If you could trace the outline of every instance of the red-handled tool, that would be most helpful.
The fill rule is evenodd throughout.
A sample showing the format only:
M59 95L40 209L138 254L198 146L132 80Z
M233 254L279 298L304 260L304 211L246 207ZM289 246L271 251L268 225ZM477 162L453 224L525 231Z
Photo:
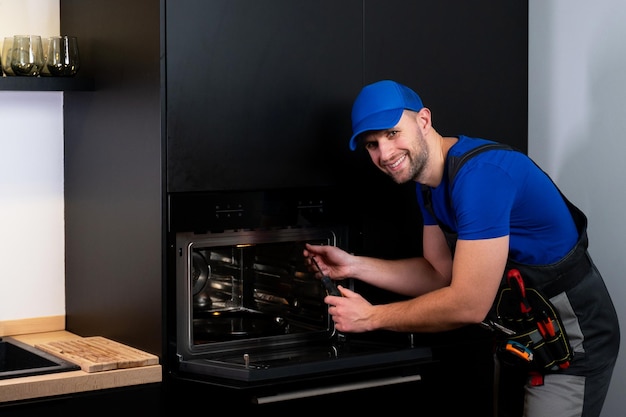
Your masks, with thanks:
M520 301L520 309L522 313L526 315L527 318L531 318L531 313L532 309L526 297L526 291L524 282L520 272L516 269L510 269L507 275L508 284L513 291L515 291ZM541 311L541 317L536 322L539 331L543 338L547 340L548 339L555 336L555 331L553 321L545 311Z
M557 335L557 331L561 331L559 327L557 322L548 315L546 311L542 311L542 320L538 320L537 323L538 330L546 341L553 339ZM568 368L570 365L570 361L566 361L558 364L559 368L564 369Z
M516 292L520 301L520 309L522 313L528 316L530 315L532 309L526 297L526 291L524 282L520 272L516 269L510 269L507 274L507 280L508 284L512 291Z
M542 319L537 321L537 325L540 332L545 339L547 339L555 336L556 332L553 321L544 310L542 313Z

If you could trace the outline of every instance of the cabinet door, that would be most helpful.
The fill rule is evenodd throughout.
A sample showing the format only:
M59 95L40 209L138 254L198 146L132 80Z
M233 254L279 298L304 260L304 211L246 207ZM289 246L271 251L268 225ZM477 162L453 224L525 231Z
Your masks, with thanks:
M420 1L402 0L364 0L364 82L369 83L383 79L394 79L415 89L432 112L433 126L443 135L465 134L483 137L511 144L521 150L527 150L528 95L527 90L528 1L455 0ZM364 158L358 166L363 178L355 185L353 204L359 208L354 215L360 215L364 224L360 252L386 257L410 256L421 252L421 217L416 201L414 184L395 186L364 156L356 154L350 158Z
M332 185L346 171L351 105L362 84L362 0L264 0L177 0L166 2L167 180L167 192L210 191Z
M394 79L415 89L433 113L433 126L443 135L464 134L483 137L511 144L522 150L527 150L528 58L528 1L455 0L421 1L391 0L365 0L364 29L364 77L366 83L386 78Z

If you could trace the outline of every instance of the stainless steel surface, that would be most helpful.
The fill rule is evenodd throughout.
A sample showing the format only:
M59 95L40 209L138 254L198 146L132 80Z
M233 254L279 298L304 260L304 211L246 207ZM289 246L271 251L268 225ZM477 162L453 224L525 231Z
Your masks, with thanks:
M364 389L405 383L419 381L422 379L420 374L413 375L375 379L358 382L342 384L285 392L273 395L254 397L255 404L265 404L310 397Z

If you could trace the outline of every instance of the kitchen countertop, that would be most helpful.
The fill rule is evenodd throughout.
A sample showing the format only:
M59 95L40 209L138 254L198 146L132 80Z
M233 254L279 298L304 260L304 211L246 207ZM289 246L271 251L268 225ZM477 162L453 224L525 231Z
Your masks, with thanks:
M158 383L162 381L162 365L143 366L88 373L82 370L70 371L49 374L6 379L0 381L0 403L17 401L56 396L106 389L153 383ZM39 333L10 336L31 346L54 341L81 339L82 337L66 331L55 331Z

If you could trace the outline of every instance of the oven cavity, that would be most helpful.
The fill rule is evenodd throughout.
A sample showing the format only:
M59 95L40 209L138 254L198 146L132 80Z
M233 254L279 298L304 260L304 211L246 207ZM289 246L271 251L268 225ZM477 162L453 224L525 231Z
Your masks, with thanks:
M315 337L327 340L333 336L334 330L324 301L325 291L319 279L305 265L303 253L305 243L328 245L337 245L337 234L332 229L318 228L286 228L262 230L230 231L203 234L189 233L177 233L177 287L179 318L183 318L178 324L178 340L183 358L259 342L258 340L270 340L272 344L290 343Z
M326 331L328 327L327 307L323 302L324 295L318 279L305 268L302 257L303 243L295 241L284 242L248 244L244 243L232 245L200 247L195 243L191 252L190 283L193 298L192 309L192 340L194 345L253 337L272 336L313 331ZM328 239L310 243L329 244Z

